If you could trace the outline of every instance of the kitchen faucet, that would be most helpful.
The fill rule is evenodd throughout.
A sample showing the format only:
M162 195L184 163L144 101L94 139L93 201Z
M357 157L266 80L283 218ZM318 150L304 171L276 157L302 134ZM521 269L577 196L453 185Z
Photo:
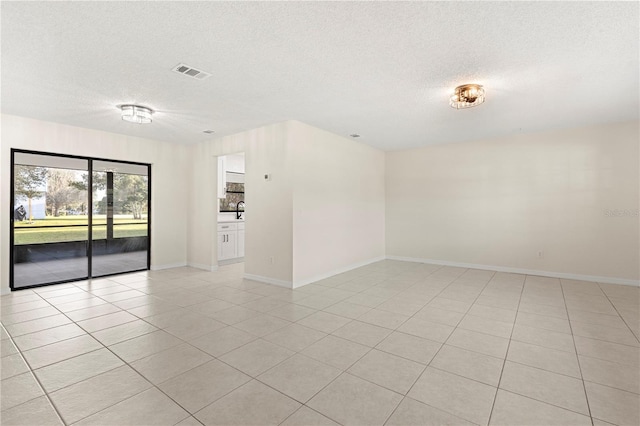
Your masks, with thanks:
M237 220L241 219L242 213L245 211L243 210L242 212L239 210L241 203L244 209L245 203L244 201L239 201L236 205L236 218Z

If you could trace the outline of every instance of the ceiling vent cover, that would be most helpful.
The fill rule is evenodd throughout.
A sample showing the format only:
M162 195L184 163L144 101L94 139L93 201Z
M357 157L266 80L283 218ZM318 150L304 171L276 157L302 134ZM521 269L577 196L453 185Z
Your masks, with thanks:
M185 64L181 63L172 69L172 71L200 80L206 79L211 76L211 74L197 69Z

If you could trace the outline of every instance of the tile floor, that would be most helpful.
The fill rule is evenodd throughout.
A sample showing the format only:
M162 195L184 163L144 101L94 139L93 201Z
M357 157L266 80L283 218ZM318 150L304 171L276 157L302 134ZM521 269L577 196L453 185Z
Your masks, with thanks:
M214 273L188 268L146 272L20 291L1 297L2 341L1 425L97 424L104 425L338 425L468 425L579 425L639 425L640 382L640 288L393 261L382 261L294 290L242 279L242 264L226 266Z

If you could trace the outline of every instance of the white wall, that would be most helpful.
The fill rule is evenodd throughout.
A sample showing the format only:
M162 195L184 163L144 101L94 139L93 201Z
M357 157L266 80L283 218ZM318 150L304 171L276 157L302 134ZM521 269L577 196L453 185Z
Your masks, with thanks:
M188 255L190 265L206 269L214 269L217 264L217 200L216 196L217 178L217 156L245 152L245 273L284 285L292 282L292 186L287 136L289 124L285 122L275 124L202 143L191 148L191 186ZM267 182L263 178L264 173L270 173L273 179ZM273 256L273 264L269 259Z
M152 215L151 260L152 268L158 268L185 265L187 258L187 215L186 208L188 199L187 162L187 147L180 145L70 126L9 115L1 115L0 184L1 189L0 212L0 290L5 293L9 288L9 229L10 153L11 148L148 163L152 163Z
M638 280L640 250L638 216L639 201L638 122L616 124L422 148L386 154L346 138L290 120L189 147L2 114L0 173L0 291L8 291L10 148L14 148L152 163L152 268L186 264L209 269L217 266L216 156L244 152L246 172L246 242L245 273L285 285L298 285L386 254L400 257L533 270L625 280Z
M293 172L290 143L287 136L289 131L290 121L276 125L265 127L252 131L247 141L245 155L245 274L265 278L274 283L286 285L292 282L293 261L292 222ZM272 178L267 182L264 178L264 174L269 174Z
M200 144L191 149L192 163L189 233L189 264L206 269L216 268L217 260L215 211L215 193L217 174L217 156L245 152L245 275L284 286L306 284L309 279L331 275L351 266L384 256L384 153L347 139L295 121L287 121ZM270 175L270 180L263 179L265 174Z
M201 269L212 270L217 269L217 250L216 246L217 236L217 218L218 210L217 187L217 157L212 156L210 144L189 145L189 160L190 166L187 178L188 178L187 237L187 254L188 264Z
M294 169L293 194L293 280L295 286L303 285L375 260L383 259L385 252L385 153L353 140L298 122L292 122L290 136L294 152L293 165Z
M433 146L411 150L387 153L386 198L386 254L392 256L543 271L595 277L606 277L623 282L637 281L639 274L639 122L629 122L568 130L518 135L496 139Z

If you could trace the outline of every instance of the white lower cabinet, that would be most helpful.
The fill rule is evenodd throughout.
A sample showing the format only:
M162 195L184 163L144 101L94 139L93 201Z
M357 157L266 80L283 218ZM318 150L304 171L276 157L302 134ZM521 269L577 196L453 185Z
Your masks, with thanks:
M231 232L218 232L218 260L224 260L231 259L236 257L237 247L236 241L237 237L237 231Z
M223 223L218 223L218 261L227 260L242 257L244 257L244 223L240 222L236 223Z

